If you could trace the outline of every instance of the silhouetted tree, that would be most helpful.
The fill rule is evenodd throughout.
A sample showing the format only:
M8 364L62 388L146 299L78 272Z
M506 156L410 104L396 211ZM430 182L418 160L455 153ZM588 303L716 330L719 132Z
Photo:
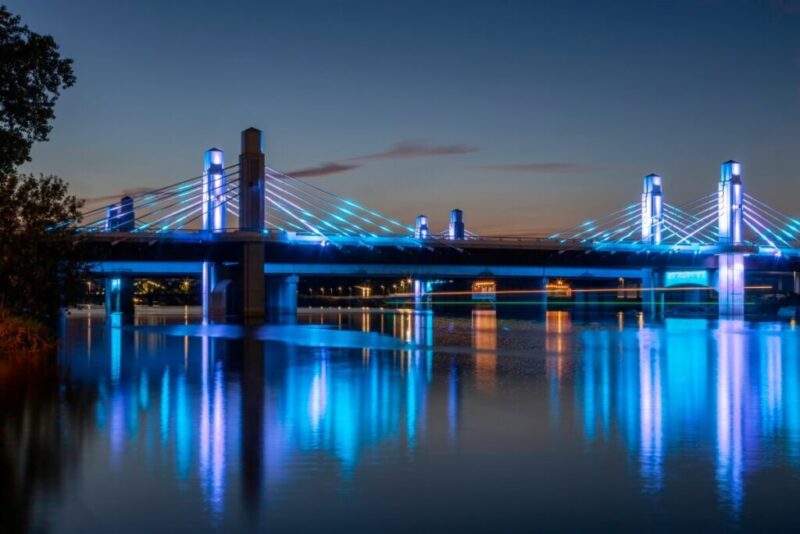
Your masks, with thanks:
M86 266L81 259L80 244L70 222L79 220L80 201L68 193L67 183L55 176L25 176L9 173L0 177L0 305L13 313L51 322L56 316L60 307L74 304L85 288Z
M50 122L54 117L54 106L61 89L72 86L75 82L71 59L62 58L58 51L58 46L51 36L37 34L21 23L20 18L10 13L5 6L0 6L0 175L12 172L15 167L30 160L30 151L34 141L47 141L51 128Z
M46 320L54 319L60 306L71 304L84 286L78 280L84 269L77 255L77 242L69 223L78 220L80 204L74 196L69 195L67 185L59 177L19 175L14 168L30 159L30 150L33 142L47 140L55 103L62 89L75 83L71 60L62 58L52 37L34 33L4 6L0 6L0 306L15 314Z

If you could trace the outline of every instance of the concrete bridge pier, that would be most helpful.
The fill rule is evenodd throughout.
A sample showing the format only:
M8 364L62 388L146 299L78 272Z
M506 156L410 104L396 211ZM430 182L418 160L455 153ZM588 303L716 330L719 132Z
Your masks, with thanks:
M721 254L717 257L719 262L718 281L717 287L719 298L719 316L724 317L736 318L744 316L745 298L745 282L744 255L740 253L729 253L727 254Z
M202 267L201 283L202 299L202 314L203 322L223 323L226 319L229 306L229 289L231 282L231 277L223 265L213 262L203 262Z
M427 307L430 303L431 298L429 294L432 285L427 280L421 279L414 279L412 283L414 298L414 309L421 309Z
M645 269L642 278L641 297L642 307L642 311L647 318L656 318L659 313L663 315L664 309L663 294L659 295L656 288L660 287L661 275L652 269Z
M111 278L107 278L105 284L105 308L107 321L111 321L115 324L129 324L133 322L135 312L133 279L129 277L117 276ZM135 221L134 200L128 196L123 196L119 202L107 207L105 226L107 231L118 232L131 232L135 230Z
M265 279L263 271L264 259L263 243L243 243L239 262L231 264L223 264L215 262L203 262L201 283L203 314L203 322L222 323L228 321L256 324L263 322L266 308L264 299L265 291Z
M294 319L297 313L297 285L300 277L294 275L286 276L270 276L266 277L266 305L267 315L272 319L276 319L282 322Z
M105 305L106 319L107 323L115 325L133 323L135 313L134 298L134 288L133 279L129 277L116 276L105 280Z
M236 287L237 291L235 301L237 306L233 314L247 323L254 323L263 322L265 315L265 302L264 247L262 242L244 243Z

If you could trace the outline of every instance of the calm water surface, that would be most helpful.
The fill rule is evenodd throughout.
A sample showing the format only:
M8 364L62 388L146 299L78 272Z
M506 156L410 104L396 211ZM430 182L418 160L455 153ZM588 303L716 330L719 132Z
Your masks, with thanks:
M593 322L572 321L568 312L550 312L539 321L506 318L502 310L468 310L457 316L384 310L333 310L302 313L297 324L259 327L199 326L193 311L140 315L136 327L109 328L101 314L74 314L65 321L58 380L42 385L3 411L3 517L7 526L57 532L142 532L271 529L277 531L340 530L598 530L752 530L800 528L800 335L794 324L676 319L645 325L634 315Z

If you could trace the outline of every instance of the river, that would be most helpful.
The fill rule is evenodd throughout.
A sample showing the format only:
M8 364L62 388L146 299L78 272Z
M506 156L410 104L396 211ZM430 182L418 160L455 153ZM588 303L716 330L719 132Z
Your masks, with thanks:
M799 529L800 515L794 508L800 497L800 332L794 323L672 319L651 323L634 314L577 321L566 310L529 320L501 309L469 308L448 314L388 309L314 309L301 311L296 323L248 327L200 324L197 309L142 309L133 327L107 327L101 310L75 311L63 320L57 377L28 389L22 398L3 406L3 523L13 529L58 532L305 531L367 529L371 531L730 530Z

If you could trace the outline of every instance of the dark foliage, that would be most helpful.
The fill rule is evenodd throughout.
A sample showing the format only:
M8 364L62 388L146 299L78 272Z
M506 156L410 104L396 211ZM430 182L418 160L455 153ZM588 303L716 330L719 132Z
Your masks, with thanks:
M67 184L56 176L23 176L11 173L0 176L0 307L14 314L52 323L60 307L74 304L85 289L86 266L81 260L81 245L69 223L79 220L80 201L68 193Z
M51 128L50 122L54 117L54 105L62 89L72 86L76 81L72 68L72 60L60 57L59 48L51 36L37 34L21 24L20 18L10 13L5 6L0 6L0 174L10 173L17 166L30 160L30 150L35 141L46 141Z

